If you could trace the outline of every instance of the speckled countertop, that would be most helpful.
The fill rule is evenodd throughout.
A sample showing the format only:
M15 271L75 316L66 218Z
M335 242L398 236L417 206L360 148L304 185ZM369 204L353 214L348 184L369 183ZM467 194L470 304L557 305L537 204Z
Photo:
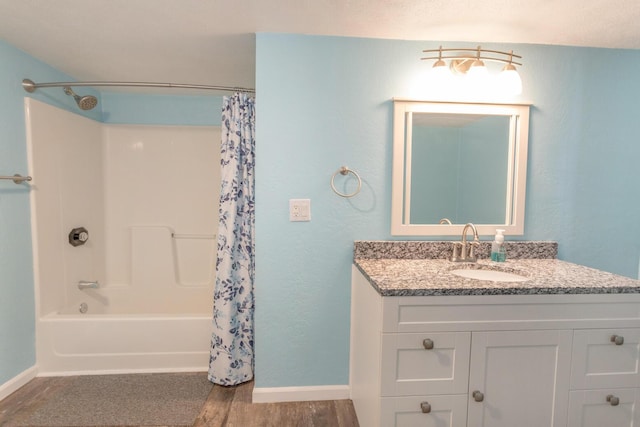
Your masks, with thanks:
M558 245L553 242L508 242L507 251L512 256L504 263L497 263L486 259L489 242L482 242L479 261L475 263L454 263L445 258L450 254L451 242L371 242L359 241L355 243L354 263L379 293L383 296L487 295L561 294L630 293L640 293L640 281L555 259ZM529 278L521 282L497 282L464 278L449 273L453 269L488 269L514 273Z

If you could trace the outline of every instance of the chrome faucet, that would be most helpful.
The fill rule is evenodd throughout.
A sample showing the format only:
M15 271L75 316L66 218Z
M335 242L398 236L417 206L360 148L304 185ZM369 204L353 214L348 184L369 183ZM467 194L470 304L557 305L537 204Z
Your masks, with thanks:
M476 262L477 258L475 254L475 249L479 244L479 239L476 227L471 223L467 223L463 229L461 242L454 242L453 253L451 259L452 262ZM467 242L467 233L470 228L473 232L473 242Z
M98 281L86 281L82 280L78 282L78 289L82 290L85 289L89 288L96 289L100 286Z

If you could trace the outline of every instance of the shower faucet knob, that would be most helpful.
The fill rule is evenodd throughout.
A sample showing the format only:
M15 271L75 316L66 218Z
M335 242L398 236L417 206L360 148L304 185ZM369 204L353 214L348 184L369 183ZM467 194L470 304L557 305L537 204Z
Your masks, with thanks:
M89 237L88 231L84 227L74 228L69 234L69 243L73 246L79 246L84 244L88 241Z

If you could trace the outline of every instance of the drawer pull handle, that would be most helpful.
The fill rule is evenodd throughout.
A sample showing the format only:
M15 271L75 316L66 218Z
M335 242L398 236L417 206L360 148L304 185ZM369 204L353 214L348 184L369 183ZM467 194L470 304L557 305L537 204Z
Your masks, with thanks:
M472 395L473 399L477 402L482 402L484 399L484 394L481 392L477 390L475 391L473 391Z
M619 398L613 395L607 395L606 400L606 401L610 403L611 406L618 406L619 404Z
M622 345L624 342L624 337L622 336L616 335L612 335L610 339L610 341L616 345Z
M424 413L426 414L431 412L431 407L430 403L426 402L421 402L420 406L421 408L422 413Z
M423 345L426 350L432 350L434 347L434 341L428 338L423 340Z

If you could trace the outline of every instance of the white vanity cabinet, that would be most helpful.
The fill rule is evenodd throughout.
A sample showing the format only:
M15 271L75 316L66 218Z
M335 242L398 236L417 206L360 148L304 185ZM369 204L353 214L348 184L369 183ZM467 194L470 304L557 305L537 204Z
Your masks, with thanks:
M615 329L587 329L574 331L573 356L571 376L571 388L569 402L569 427L595 426L628 427L640 425L640 365L640 329L630 328L619 328Z
M393 296L381 296L354 265L352 279L352 303L350 371L351 396L361 427L494 427L639 426L637 406L640 384L638 375L640 331L640 319L640 294L572 295ZM624 337L624 344L616 345L614 336Z
M522 331L473 332L470 366L468 421L468 427L525 427L562 426L566 425L567 389L569 377L568 367L570 363L571 347L571 330L526 330Z

